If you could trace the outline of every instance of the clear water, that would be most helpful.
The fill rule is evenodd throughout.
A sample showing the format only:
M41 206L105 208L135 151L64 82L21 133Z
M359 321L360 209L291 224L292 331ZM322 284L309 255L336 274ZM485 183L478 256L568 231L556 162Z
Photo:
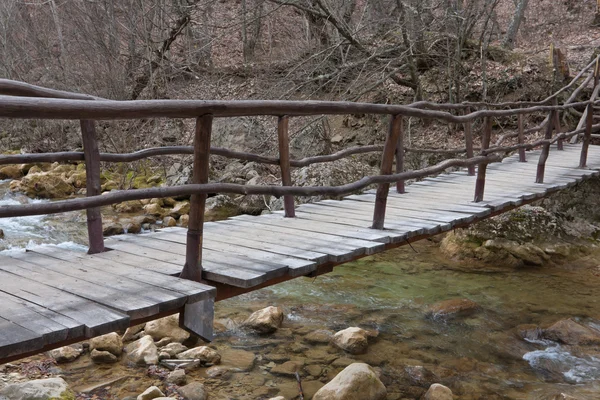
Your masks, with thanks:
M207 379L203 369L191 372L188 380L203 379L213 399L264 399L256 394L266 386L275 394L295 385L294 378L272 375L268 371L269 355L275 353L304 360L307 365L317 364L323 368L322 381L330 380L340 369L318 359L315 354L328 354L334 357L350 357L378 367L391 399L418 399L433 381L448 385L460 399L552 399L562 392L582 399L600 399L600 349L586 347L576 348L545 341L524 341L516 335L516 327L522 324L549 325L563 318L573 318L595 329L600 329L600 251L590 246L591 254L569 265L516 270L501 267L485 267L450 261L441 256L434 242L423 241L415 245L415 250L405 247L337 267L333 273L315 278L301 278L218 303L216 307L216 320L228 329L218 334L213 344L220 350L235 348L254 352L258 358L256 367L248 373L236 373L228 380ZM25 247L46 244L79 247L86 241L85 213L68 213L49 217L28 217L0 220L6 238L0 242L0 249L19 251ZM112 385L104 395L107 399L134 396L158 381L143 368L129 366L125 361L111 366L95 366L87 357L62 367L64 376L75 389L121 377L130 377ZM340 330L350 326L377 329L380 333L365 355L350 356L327 345L307 346L303 339L305 333L318 329ZM258 337L242 333L237 327L251 312L267 305L284 307L286 317L283 330L269 337ZM426 308L435 302L453 298L467 298L479 304L480 310L470 316L447 320L433 320L426 317ZM17 195L6 194L0 200L0 205L32 201ZM428 372L427 378L418 378L411 366L424 366Z

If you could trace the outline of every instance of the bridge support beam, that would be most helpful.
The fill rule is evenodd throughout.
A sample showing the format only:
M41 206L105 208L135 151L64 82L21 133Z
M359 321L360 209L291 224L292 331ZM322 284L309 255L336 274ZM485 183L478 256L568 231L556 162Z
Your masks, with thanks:
M381 175L389 175L391 174L399 138L402 133L402 115L392 115L390 121L389 128L383 152L381 166ZM372 229L383 229L384 227L387 200L390 184L388 183L383 183L378 185L375 202L374 212L373 216Z
M186 246L186 262L180 275L181 278L188 279L200 282L202 279L202 254L203 234L204 214L207 195L203 193L191 196L188 228ZM211 137L213 114L206 114L197 119L196 124L194 142L194 150L193 171L192 184L198 184L208 183L209 162Z

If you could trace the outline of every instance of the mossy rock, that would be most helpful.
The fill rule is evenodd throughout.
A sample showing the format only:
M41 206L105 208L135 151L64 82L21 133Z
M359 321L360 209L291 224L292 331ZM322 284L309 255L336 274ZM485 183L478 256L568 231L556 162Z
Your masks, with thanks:
M58 199L67 197L75 193L75 188L61 176L50 172L30 174L22 178L18 186L18 190L30 197L52 199ZM13 186L11 182L11 191Z

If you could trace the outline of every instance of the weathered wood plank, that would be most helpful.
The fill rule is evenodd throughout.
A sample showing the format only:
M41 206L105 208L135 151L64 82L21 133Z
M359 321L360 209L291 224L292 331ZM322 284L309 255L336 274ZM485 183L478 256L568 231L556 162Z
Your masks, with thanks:
M0 358L4 358L33 351L42 349L44 345L44 339L39 335L29 330L0 317Z
M50 286L43 284L38 281L0 270L0 291L7 293L22 300L47 309L83 324L86 326L85 337L92 337L115 331L122 330L128 327L130 319L127 315L102 306L94 302ZM0 257L0 265L14 261L4 257Z

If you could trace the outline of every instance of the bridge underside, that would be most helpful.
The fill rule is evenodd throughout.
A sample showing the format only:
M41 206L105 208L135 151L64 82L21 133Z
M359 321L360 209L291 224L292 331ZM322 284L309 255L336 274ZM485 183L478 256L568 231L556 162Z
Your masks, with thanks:
M488 166L484 202L472 203L476 179L462 170L408 185L405 194L390 194L387 204L385 230L370 230L375 198L374 192L349 196L342 201L327 200L297 207L296 218L284 218L281 212L256 217L244 215L204 225L203 284L176 278L185 262L186 229L169 228L149 234L116 236L106 240L105 244L111 251L94 255L48 246L25 252L11 252L0 256L0 363L118 330L149 320L180 312L182 325L208 339L212 336L213 300L219 300L301 276L313 276L329 272L335 266L479 221L542 198L600 173L600 146L589 146L588 169L578 169L581 145L565 145L564 151L553 151L547 162L544 184L534 183L539 151L528 152L528 163L519 163L517 155Z

